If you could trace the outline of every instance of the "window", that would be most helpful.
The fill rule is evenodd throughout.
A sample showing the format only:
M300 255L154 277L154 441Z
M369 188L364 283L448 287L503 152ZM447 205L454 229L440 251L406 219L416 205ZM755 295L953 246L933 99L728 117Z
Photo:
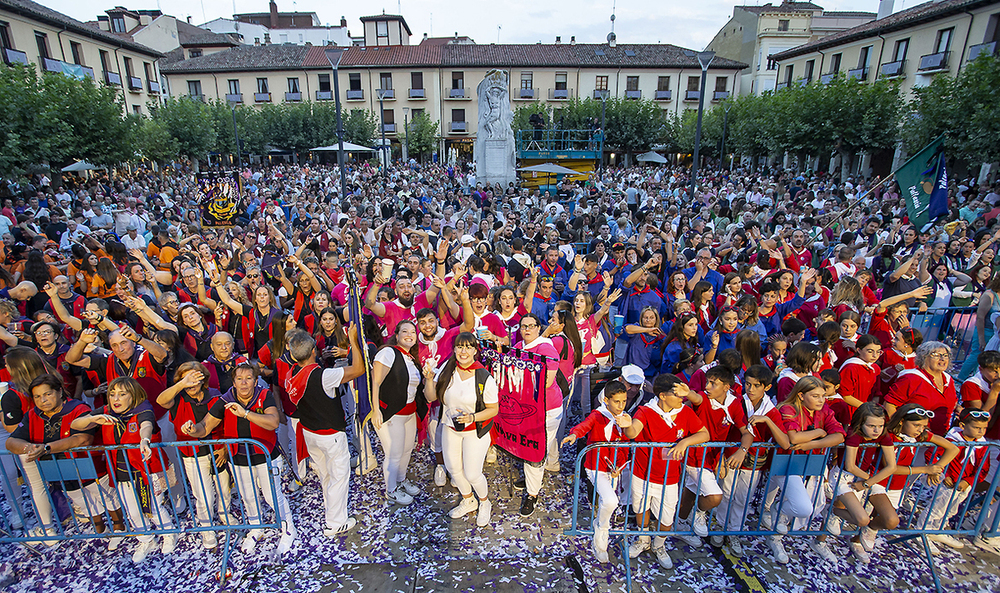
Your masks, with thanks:
M807 83L812 82L814 74L815 66L815 59L811 60L808 60L805 65L805 79Z
M10 29L8 23L0 20L0 48L9 49L14 49L12 44L11 37Z
M385 109L382 111L383 123L388 125L395 124L394 117L394 109Z
M288 42L288 35L286 34L280 34L279 37L279 42L283 44Z
M35 32L35 36L36 44L40 58L50 58L48 42L46 33Z
M83 58L83 53L82 46L78 43L70 41L70 44L73 63L79 65L84 65Z
M139 105L133 105L132 108L134 114L137 115L141 115L141 106Z
M329 74L320 74L318 77L319 90L322 92L331 92L331 83Z
M192 49L190 50L189 51L189 58L195 58L200 57L204 54L202 49Z
M659 76L657 82L657 91L666 91L670 90L670 76Z
M597 76L595 83L595 90L608 90L608 82L609 76Z
M778 31L788 31L789 29L789 25L790 21L788 20L779 20L778 23Z
M425 111L425 109L419 108L413 108L415 109L411 109L412 118L415 119L419 116L423 115Z
M384 38L388 37L388 21L376 21L376 33L377 37Z
M464 72L452 71L452 89L464 89Z
M300 93L299 79L297 77L293 78L287 78L288 88L288 93Z
M187 81L189 96L194 97L198 97L202 96L202 90L201 81L194 80Z
M144 71L147 81L155 81L155 78L153 69L152 64L147 62L142 63L144 67Z
M873 46L867 46L862 48L859 57L858 69L866 68L867 69L870 65L871 58Z
M349 90L354 91L358 91L362 90L361 83L361 73L349 73Z
M123 16L116 16L111 18L111 22L112 32L117 33L126 33L127 31L125 23L125 20Z
M228 94L235 95L240 95L240 81L237 79L229 79L228 82Z
M831 67L829 72L834 74L839 72L841 65L842 57L842 53L838 53L831 56Z
M639 76L627 76L626 81L626 91L639 91Z
M556 72L555 77L555 90L568 90L567 84L568 76L566 72Z
M687 80L687 91L700 91L700 76L689 76Z
M942 53L950 50L950 46L954 29L949 27L948 29L938 30L937 37L935 44L935 53Z
M908 48L909 38L896 41L893 54L894 61L898 61L897 62L905 60Z
M465 109L452 109L452 122L465 122Z
M422 72L411 72L411 89L423 89L423 79Z
M521 84L520 88L530 90L533 88L533 76L532 72L521 72Z
M793 79L793 70L794 66L790 64L786 66L785 73L785 78L784 82L788 85L790 85Z
M257 93L269 93L268 78L257 78Z
M984 36L984 43L988 43L996 41L1000 41L1000 13L997 13L990 16L987 26L986 32Z
M379 77L380 79L380 84L379 88L383 90L392 90L392 77L391 73L380 73Z
M109 71L109 67L108 63L109 57L109 52L102 50L99 51L100 59L102 70L106 72Z
M728 77L717 76L715 80L715 92L723 92L727 91L728 83Z
M132 65L131 58L125 57L123 59L124 67L126 74L126 76L130 78L134 76L133 71Z

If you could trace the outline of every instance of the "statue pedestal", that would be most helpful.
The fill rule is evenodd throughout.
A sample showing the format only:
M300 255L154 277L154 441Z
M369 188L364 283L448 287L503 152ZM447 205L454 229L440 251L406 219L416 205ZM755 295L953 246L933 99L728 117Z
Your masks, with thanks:
M482 157L483 161L478 165L483 173L477 174L477 179L492 185L499 183L505 187L511 182L515 181L515 173L512 161L509 142L502 140L483 140Z
M477 87L479 117L475 148L476 172L477 182L481 182L484 186L494 186L499 183L504 189L510 183L516 181L515 164L515 141L512 129L513 113L511 109L509 90L509 74L502 70L490 70Z

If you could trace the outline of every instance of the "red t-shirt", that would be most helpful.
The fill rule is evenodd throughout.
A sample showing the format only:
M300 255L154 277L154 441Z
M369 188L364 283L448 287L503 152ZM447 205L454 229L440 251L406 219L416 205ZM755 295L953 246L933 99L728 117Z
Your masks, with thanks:
M943 391L938 389L928 374L923 369L902 370L886 396L885 403L898 407L908 403L916 403L935 414L929 423L928 428L931 432L940 436L947 434L953 413L957 403L957 396L954 382L950 375L945 374L945 383Z
M823 429L828 435L838 433L846 435L846 431L838 420L829 405L824 404L823 408L815 413L804 409L801 412L791 405L783 405L778 408L786 432L794 431L802 432L818 428ZM816 454L824 452L818 448L804 451L796 451L795 454Z
M673 426L669 425L659 413L648 406L659 404L655 401L638 408L633 416L633 420L639 420L643 425L642 431L634 438L634 442L665 443L675 443L701 430L705 426L696 413L689 407L682 405L673 421ZM670 485L677 484L680 479L683 461L666 460L665 455L666 449L636 448L635 453L635 461L633 465L633 474L637 477L652 483Z
M713 405L713 400L703 393L704 398L701 404L696 407L696 413L709 432L710 441L722 441L739 440L741 433L740 428L747 425L747 417L741 399L729 394L725 403ZM714 448L699 448L691 451L688 455L688 465L694 467L702 467L704 458L704 467L714 471L718 462L720 449Z
M869 365L855 357L847 360L840 369L841 384L838 392L843 397L854 397L863 403L871 399L873 394L877 395L875 389L878 378L881 371L877 364ZM857 409L853 406L849 406L851 415Z
M856 463L859 469L873 476L884 467L884 463L881 459L881 447L890 447L894 446L894 439L892 433L884 431L882 435L876 439L872 440L863 438L860 434L856 433L848 435L845 440L845 447L859 447L863 444L876 444L879 446L859 449ZM888 479L881 484L885 485L888 481Z

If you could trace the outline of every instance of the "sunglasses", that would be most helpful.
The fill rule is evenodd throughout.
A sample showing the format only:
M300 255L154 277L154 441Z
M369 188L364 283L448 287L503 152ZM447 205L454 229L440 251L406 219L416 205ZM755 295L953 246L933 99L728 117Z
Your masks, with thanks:
M990 419L990 412L983 410L969 409L964 412L964 415L970 418L977 419Z
M913 420L921 418L933 418L936 414L932 411L928 410L924 408L919 407L909 411L906 415L905 418L909 420Z

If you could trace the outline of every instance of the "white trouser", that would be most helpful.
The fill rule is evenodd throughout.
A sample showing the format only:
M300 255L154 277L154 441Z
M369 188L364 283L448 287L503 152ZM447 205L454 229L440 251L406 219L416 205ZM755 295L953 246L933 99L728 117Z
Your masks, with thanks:
M202 456L182 456L182 462L192 496L195 502L196 514L199 526L212 525L212 508L218 503L217 513L221 524L229 524L229 518L228 508L231 498L231 490L229 478L221 468L217 473L213 470L215 455L210 453Z
M458 432L450 428L446 428L443 435L443 454L445 466L460 493L465 497L469 496L473 490L480 499L486 499L488 495L488 484L483 472L483 468L488 450L491 444L491 438L489 432L480 438L475 430Z
M427 433L428 445L432 453L443 453L444 425L439 419L440 404L431 404L428 419Z
M801 476L789 475L775 478L778 482L782 491L781 498L772 505L776 520L779 513L794 520L792 529L803 529L807 526L810 519L821 514L826 504L825 499L820 491L823 481L820 476L811 476L807 478Z
M46 528L52 528L55 519L49 496L49 484L45 482L39 470L37 462L26 460L26 456L20 455L24 477L28 485L40 523ZM106 496L98 481L93 481L81 488L63 491L76 509L90 517L102 515L105 511L105 499L114 511L119 507L112 497Z
M280 456L272 461L272 472L268 472L268 464L264 462L248 466L232 464L236 478L237 486L244 509L244 517L247 524L261 524L261 516L264 505L268 506L276 513L280 522L284 522L284 531L294 535L295 529L290 508L282 488L280 479L283 460ZM277 508L274 508L275 497L272 493L272 486L277 499Z
M755 491L761 475L761 470L740 469L734 470L729 469L722 481L723 498L716 510L716 518L720 523L724 522L724 531L741 531L746 519L746 508L751 494Z
M297 434L298 419L290 417L286 417L286 422L279 425L278 431L279 441L283 449L287 454L290 461L296 459L297 451ZM307 470L307 457L291 467L293 475L297 480L302 481Z
M13 455L9 454L0 455L0 465L2 465L2 475L0 475L0 487L11 511L10 520L19 519L23 524L25 519L21 504L22 494L21 489L17 482L18 468ZM6 451L5 443L9 437L9 433L0 426L0 451Z
M933 503L923 509L916 522L916 528L934 530L949 530L948 521L970 494L972 487L961 491L945 487L943 483L935 492L935 497Z
M122 502L127 517L133 531L146 531L137 537L139 542L144 543L151 541L153 537L150 527L172 529L172 521L170 515L164 507L167 477L162 473L149 476L151 498L150 499L151 513L147 515L144 514L138 498L138 494L135 487L131 481L118 481L117 490ZM134 479L139 480L143 479L141 472L134 471Z
M617 486L620 478L612 478L610 473L603 471L598 471L590 469L585 470L597 493L597 499L594 508L594 518L593 523L595 547L600 550L607 550L611 517L619 505L619 498L617 494Z
M162 449L154 448L152 454L154 458L159 457L165 468L171 497L174 502L179 502L184 496L184 489L182 480L180 455L175 447L163 447ZM176 442L176 434L174 426L169 417L169 413L165 413L157 422L160 432L161 442L166 443Z
M541 488L545 465L558 462L557 432L564 412L561 407L547 411L545 416L546 446L546 454L541 465L535 466L525 463L524 468L526 487L527 493L531 496L537 496Z
M415 414L401 415L397 414L385 421L377 431L384 452L383 469L386 485L386 494L394 492L400 482L405 481L409 462L416 443L417 422Z
M350 455L346 433L340 432L330 435L321 435L305 430L303 434L310 457L314 462L314 468L319 476L322 488L326 529L338 530L346 524L348 519L348 504L350 465Z

